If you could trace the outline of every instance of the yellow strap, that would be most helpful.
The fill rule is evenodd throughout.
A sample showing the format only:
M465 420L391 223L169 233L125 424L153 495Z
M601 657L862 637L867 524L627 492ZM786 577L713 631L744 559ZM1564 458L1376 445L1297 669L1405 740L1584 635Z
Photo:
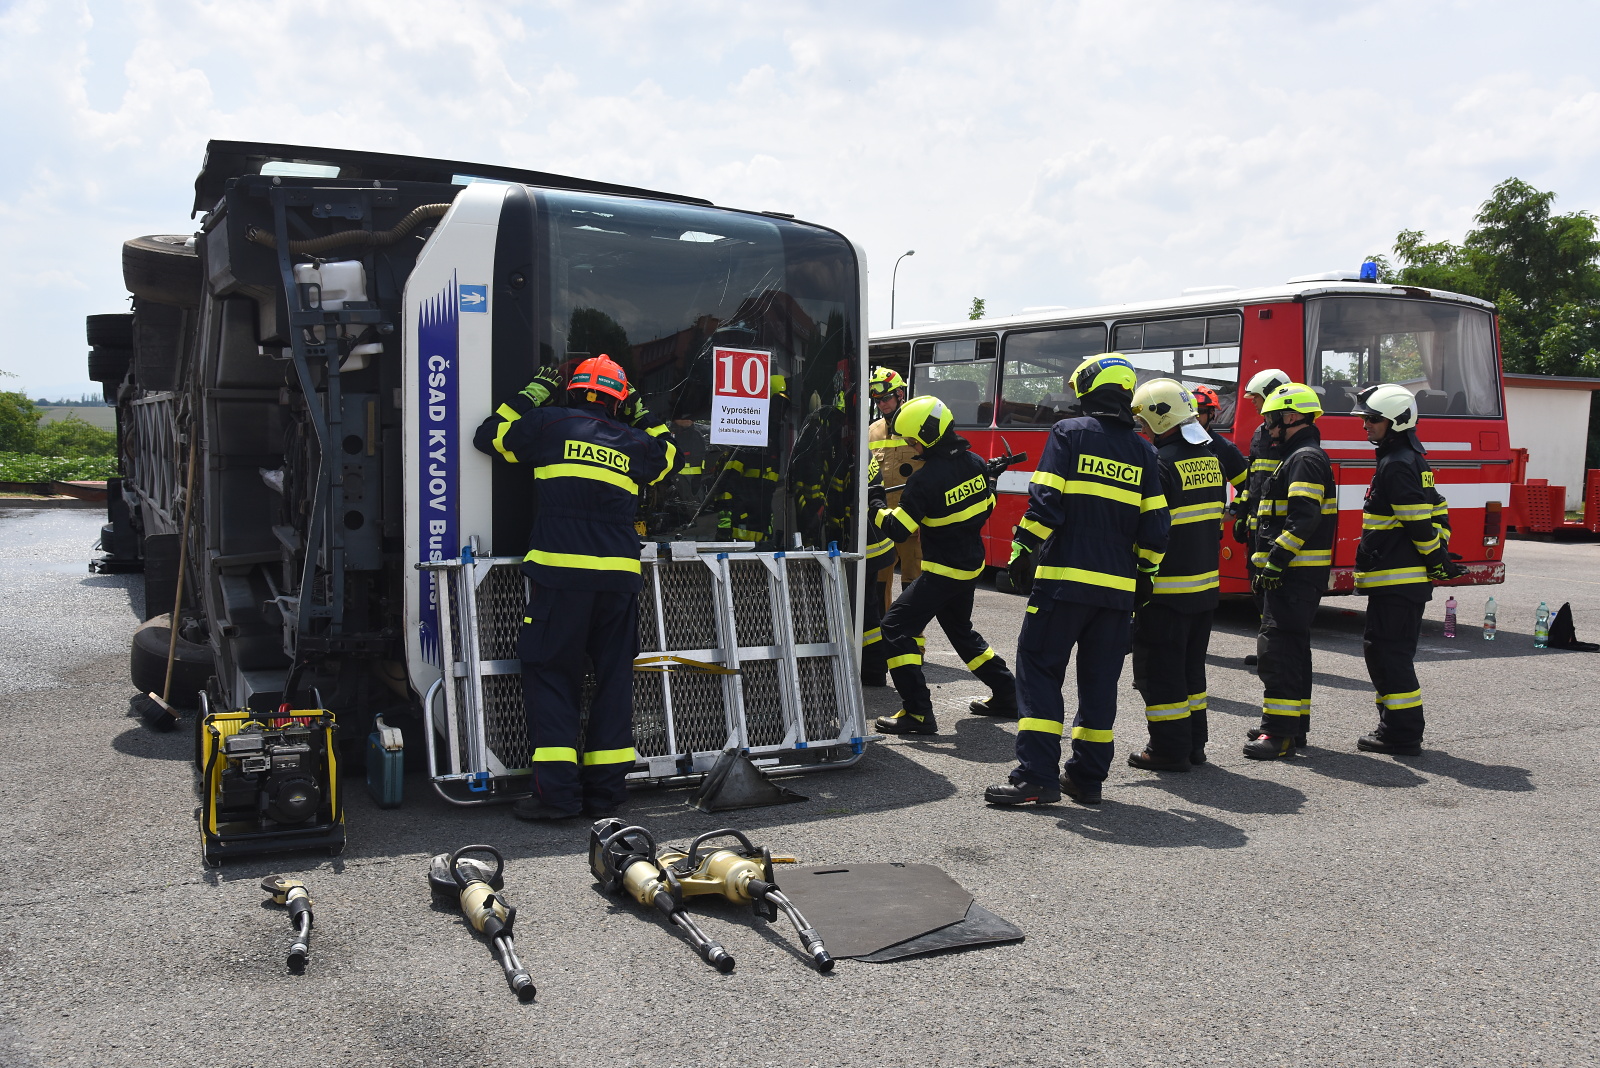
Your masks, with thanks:
M950 515L936 518L929 517L924 519L923 525L931 527L938 526L951 525L971 519L985 513L995 505L995 498L991 495L987 495L979 501L968 507Z
M709 674L726 675L740 674L739 669L732 669L722 665L674 655L652 653L639 656L634 662L633 671L664 672L679 670L691 670Z
M585 752L581 762L586 766L626 763L633 763L637 757L635 749L629 746L628 748Z
M1090 570L1066 567L1041 566L1036 569L1035 576L1037 580L1072 581L1132 592L1135 588L1136 584L1134 579Z
M1397 710L1422 706L1422 701L1420 689L1404 693L1376 695L1376 703L1390 710Z
M575 748L561 747L541 747L535 749L532 756L533 762L558 762L577 763L578 755Z
M1090 742L1109 743L1113 742L1113 729L1099 730L1079 726L1072 729L1072 739Z
M889 438L879 440L869 441L868 446L869 450L874 449L880 449L901 446L908 444L904 439L896 438Z
M984 568L982 564L970 570L962 570L924 559L922 563L922 571L960 580L974 579L980 577Z
M1032 731L1060 736L1064 734L1064 724L1060 721L1038 718L1022 718L1018 720L1018 731Z
M547 552L540 550L530 550L525 556L523 560L547 566L606 571L630 572L636 574L641 574L641 566L638 558L624 557L609 557Z
M1355 588L1360 589L1367 589L1411 583L1423 583L1429 581L1425 569L1419 565L1399 568L1365 572L1357 571L1354 576Z
M1157 495L1143 498L1140 504L1140 509L1141 513L1168 508L1168 501L1164 494Z
M1207 573L1192 575L1157 575L1153 583L1153 593L1199 592L1219 586L1219 571L1212 571Z
M921 665L923 661L922 656L916 653L910 653L887 659L886 666L890 670L898 667L907 666Z
M534 473L536 479L549 479L569 477L598 481L613 485L635 495L640 491L635 481L620 473L607 468L578 463L560 463L536 467Z
M986 649L975 658L966 662L966 666L969 671L974 671L983 664L996 656L995 650L991 647Z
M1018 523L1019 528L1033 534L1042 540L1046 540L1054 534L1053 528L1025 516Z

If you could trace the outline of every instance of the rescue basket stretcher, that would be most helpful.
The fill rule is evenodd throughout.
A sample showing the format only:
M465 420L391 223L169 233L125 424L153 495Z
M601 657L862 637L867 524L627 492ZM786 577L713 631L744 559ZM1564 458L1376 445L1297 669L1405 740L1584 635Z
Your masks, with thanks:
M672 543L670 556L660 556L647 544L641 559L640 646L634 673L634 763L626 779L633 784L670 782L704 775L727 748L741 748L770 775L847 767L859 760L869 739L858 677L858 649L844 563L860 557L831 549L726 553L690 543ZM472 805L511 800L526 794L530 759L516 640L529 590L519 557L476 557L468 547L457 560L417 563L416 568L439 572L440 654L448 668L424 697L428 770L436 792L451 804ZM585 707L593 691L592 678L585 686Z

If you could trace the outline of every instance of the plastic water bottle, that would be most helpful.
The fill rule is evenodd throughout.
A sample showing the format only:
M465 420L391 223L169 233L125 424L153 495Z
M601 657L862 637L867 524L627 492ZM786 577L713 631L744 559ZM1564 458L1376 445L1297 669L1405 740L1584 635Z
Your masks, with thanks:
M1534 648L1547 648L1550 615L1546 602L1541 602L1537 608L1534 636Z
M1454 597L1450 595L1447 599L1445 606L1444 629L1444 638L1456 638L1457 610L1457 603Z
M1496 640L1496 602L1492 594L1488 599L1484 616L1483 631L1484 640Z

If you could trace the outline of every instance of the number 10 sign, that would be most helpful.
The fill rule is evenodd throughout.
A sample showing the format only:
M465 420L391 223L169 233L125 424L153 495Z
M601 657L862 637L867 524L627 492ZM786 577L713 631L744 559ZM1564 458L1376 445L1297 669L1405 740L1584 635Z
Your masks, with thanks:
M710 442L716 444L765 446L768 442L768 427L770 396L770 355L768 351L717 347L713 349L714 374Z

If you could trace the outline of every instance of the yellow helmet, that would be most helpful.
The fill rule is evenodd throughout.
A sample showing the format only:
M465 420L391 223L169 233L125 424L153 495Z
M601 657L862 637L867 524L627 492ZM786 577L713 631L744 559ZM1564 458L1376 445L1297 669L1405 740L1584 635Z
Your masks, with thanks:
M1123 389L1131 394L1137 386L1137 377L1133 365L1120 353L1113 352L1090 357L1082 362L1072 374L1070 382L1077 396L1081 398L1104 386L1112 386Z
M894 418L894 432L900 437L912 440L924 448L930 447L947 433L953 422L953 415L948 407L936 397L929 395L921 395L903 404Z
M881 400L893 392L905 390L905 380L898 372L889 367L873 366L870 370L868 389L869 397L874 400Z
M1197 419L1197 408L1193 395L1177 381L1165 377L1142 383L1134 392L1131 409L1133 415L1145 423L1156 437Z
M1270 425L1278 421L1274 418L1269 418L1275 413L1292 411L1307 415L1314 419L1323 413L1318 396L1308 385L1291 382L1280 387L1268 397L1262 406L1261 413Z

